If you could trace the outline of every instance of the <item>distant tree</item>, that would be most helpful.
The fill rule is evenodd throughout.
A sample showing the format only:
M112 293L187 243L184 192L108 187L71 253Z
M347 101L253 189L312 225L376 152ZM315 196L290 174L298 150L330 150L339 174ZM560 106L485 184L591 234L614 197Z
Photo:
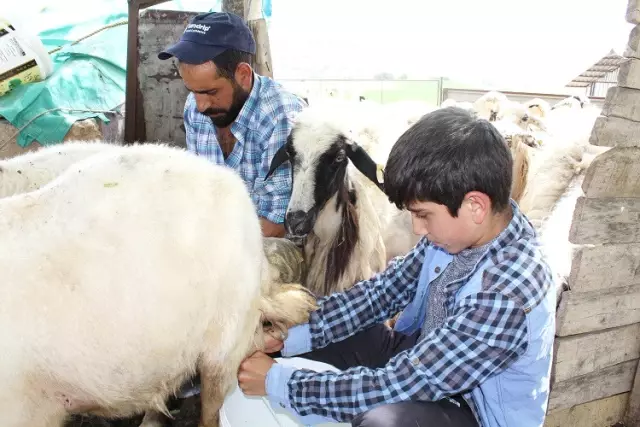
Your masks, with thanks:
M394 79L394 75L392 73L386 72L382 72L375 75L374 74L374 79L377 80L392 80Z
M398 77L398 80L407 80L408 78L407 74L404 73L402 74Z

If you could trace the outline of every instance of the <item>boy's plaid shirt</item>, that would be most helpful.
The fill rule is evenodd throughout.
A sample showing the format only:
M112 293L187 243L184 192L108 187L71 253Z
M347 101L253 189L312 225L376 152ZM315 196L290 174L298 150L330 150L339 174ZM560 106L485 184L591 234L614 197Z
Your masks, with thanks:
M282 404L291 407L302 416L319 415L341 421L347 421L381 403L387 404L404 401L436 401L461 392L475 413L470 391L486 379L504 369L526 351L528 342L525 315L544 298L552 282L549 268L541 257L532 225L513 203L514 216L509 225L494 242L478 264L491 257L491 265L482 272L482 290L455 302L453 297L466 281L453 282L447 286L447 319L442 327L435 329L412 348L397 355L385 367L378 369L358 367L336 373L295 370L288 382L288 400ZM309 321L312 348L317 349L346 338L370 326L383 322L405 308L414 298L428 242L423 238L410 253L391 262L388 269L370 279L359 283L344 293L339 293L320 299L320 309L313 313Z

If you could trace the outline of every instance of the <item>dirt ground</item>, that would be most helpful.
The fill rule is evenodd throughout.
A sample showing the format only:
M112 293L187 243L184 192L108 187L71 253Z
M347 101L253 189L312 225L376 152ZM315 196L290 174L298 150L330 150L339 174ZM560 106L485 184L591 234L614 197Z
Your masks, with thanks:
M167 423L166 427L198 427L199 416L200 412L200 403L199 396L194 396L183 401L180 405L177 410L171 411L175 419ZM142 416L129 419L117 420L107 420L95 417L81 417L79 416L74 418L64 426L67 427L138 427L142 419Z

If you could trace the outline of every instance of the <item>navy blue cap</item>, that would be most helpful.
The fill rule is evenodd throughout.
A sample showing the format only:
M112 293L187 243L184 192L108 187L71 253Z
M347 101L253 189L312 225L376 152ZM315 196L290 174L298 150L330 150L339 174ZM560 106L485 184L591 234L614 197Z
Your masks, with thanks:
M238 15L224 12L209 12L211 13L200 14L194 17L187 26L178 42L158 54L158 59L165 60L175 56L181 62L192 64L200 64L213 59L227 49L232 49L254 54L256 50L256 44L250 29Z

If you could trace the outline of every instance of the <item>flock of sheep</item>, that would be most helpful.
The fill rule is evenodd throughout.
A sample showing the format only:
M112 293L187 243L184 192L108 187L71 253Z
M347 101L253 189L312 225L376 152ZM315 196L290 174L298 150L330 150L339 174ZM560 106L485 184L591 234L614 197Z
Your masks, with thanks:
M410 214L393 206L382 192L382 169L392 145L405 130L429 110L418 103L387 105L333 101L314 103L300 114L287 144L274 157L271 170L293 159L294 186L287 214L287 230L292 240L261 238L259 222L244 183L232 172L179 149L157 144L122 146L100 142L63 144L0 162L0 268L6 275L0 290L0 339L4 345L0 373L0 411L4 427L60 427L69 413L89 413L101 416L128 416L147 411L143 426L155 426L155 414L167 412L165 401L197 369L201 374L202 427L217 427L220 406L233 385L240 360L262 345L266 326L284 334L289 327L307 320L316 298L343 289L384 269L393 258L409 251L419 239L412 232ZM493 91L471 104L443 103L471 110L490 121L504 134L515 160L513 197L540 232L542 245L557 276L558 296L568 278L573 248L567 237L583 172L602 149L587 143L598 109L582 98L570 97L552 107L539 99L520 105Z
M410 101L384 105L364 101L312 100L310 107L299 116L288 144L294 149L283 148L281 158L274 158L274 167L289 159L288 151L300 161L293 163L294 185L288 212L297 221L286 225L291 235L304 235L302 252L308 275L302 282L318 296L342 290L384 269L390 260L409 251L419 239L412 232L410 214L393 206L379 188L381 178L376 172L383 168L391 148L400 135L430 109L426 104ZM542 246L556 275L556 290L559 298L569 276L574 246L568 240L575 202L581 194L581 184L584 172L594 157L608 149L589 145L589 139L593 125L601 110L585 98L576 96L568 97L552 106L542 99L533 99L526 103L513 102L500 92L487 92L473 103L459 103L447 99L439 109L454 106L468 110L493 123L503 135L511 150L514 160L512 196L539 232ZM336 159L346 154L352 160L335 169ZM323 181L322 176L340 177L329 181Z

